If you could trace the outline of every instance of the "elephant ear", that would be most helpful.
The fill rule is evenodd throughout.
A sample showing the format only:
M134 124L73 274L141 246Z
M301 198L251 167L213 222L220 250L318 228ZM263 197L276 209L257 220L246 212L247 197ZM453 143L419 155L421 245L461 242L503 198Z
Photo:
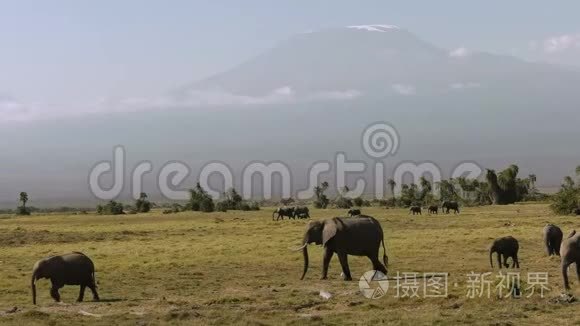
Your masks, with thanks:
M328 221L324 224L322 236L323 246L335 236L337 232L337 225L336 221L333 219Z

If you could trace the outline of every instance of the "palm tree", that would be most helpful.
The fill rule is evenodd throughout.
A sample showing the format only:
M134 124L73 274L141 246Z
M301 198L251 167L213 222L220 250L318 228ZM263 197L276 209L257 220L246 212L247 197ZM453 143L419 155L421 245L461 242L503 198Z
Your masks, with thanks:
M28 195L26 192L22 192L21 191L19 200L22 204L22 207L25 208L28 201L29 200Z
M397 185L395 181L391 178L390 180L389 178L387 182L390 188L393 198L395 197L395 189L396 185Z

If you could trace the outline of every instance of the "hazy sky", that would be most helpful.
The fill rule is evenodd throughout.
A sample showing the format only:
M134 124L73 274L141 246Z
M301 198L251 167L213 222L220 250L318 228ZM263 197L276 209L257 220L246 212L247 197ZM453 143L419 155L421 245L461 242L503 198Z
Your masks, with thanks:
M312 1L308 0L292 1L194 1L108 0L94 1L58 0L52 1L0 0L0 102L5 101L4 114L21 103L48 111L65 107L89 107L102 100L161 93L185 83L194 81L235 65L274 45L292 34L321 28L358 24L396 24L439 46L451 49L462 47L570 64L580 64L580 1L481 1L476 4L472 1Z

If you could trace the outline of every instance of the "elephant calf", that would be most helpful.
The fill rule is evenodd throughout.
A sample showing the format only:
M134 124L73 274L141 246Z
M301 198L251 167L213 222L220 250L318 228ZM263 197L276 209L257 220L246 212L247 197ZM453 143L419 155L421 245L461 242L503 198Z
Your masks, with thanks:
M298 217L299 219L303 219L310 218L309 212L309 208L305 206L299 206L294 209L294 213L293 217Z
M409 214L413 213L412 214L414 215L419 214L417 215L422 215L422 211L420 206L411 206L409 210Z
M355 218L343 218L337 217L330 219L310 222L304 235L303 240L303 246L298 249L303 251L304 263L304 269L301 279L304 279L308 269L309 260L307 246L310 242L319 245L323 245L324 253L323 258L322 279L327 279L327 275L330 261L335 252L338 256L342 268L344 280L352 280L347 257L348 255L361 256L366 256L371 260L374 270L380 271L386 275L387 271L388 258L386 254L382 227L378 221L372 217L362 215ZM383 264L378 260L381 243L383 248Z
M66 254L48 257L40 260L35 263L33 270L31 284L33 300L33 304L36 304L36 280L43 278L50 279L52 286L50 292L52 298L59 303L61 294L57 291L65 285L80 285L80 292L77 301L83 302L85 288L89 287L93 294L94 300L98 301L99 298L96 287L95 272L94 265L90 258L79 252L74 252Z
M434 214L438 215L438 211L439 207L436 205L432 205L428 207L428 213L430 214Z
M570 290L570 287L567 272L568 267L573 263L577 264L576 265L576 271L579 282L580 280L580 234L577 234L575 230L563 241L560 248L561 264L561 269L563 278L564 286L566 290Z
M497 259L500 270L502 267L502 256L503 258L503 264L507 269L509 265L506 260L511 257L512 259L512 268L519 267L518 254L519 246L518 242L515 238L511 236L507 236L495 240L490 248L489 253L489 258L491 267L493 268L492 255L493 253L497 253Z
M560 248L563 237L563 233L561 229L557 226L552 224L547 224L543 231L543 236L544 242L548 256L555 255L559 255Z
M351 208L347 213L349 217L353 217L356 216L361 215L361 211L362 210L358 209Z

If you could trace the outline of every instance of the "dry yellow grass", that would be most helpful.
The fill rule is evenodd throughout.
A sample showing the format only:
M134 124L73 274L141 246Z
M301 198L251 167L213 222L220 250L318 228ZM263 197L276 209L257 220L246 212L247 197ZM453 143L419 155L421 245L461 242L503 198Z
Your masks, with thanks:
M450 272L448 298L395 298L393 288L381 299L371 300L361 295L357 281L343 282L340 276L340 266L336 257L332 261L328 280L320 281L321 248L310 245L311 268L304 281L299 280L302 268L302 255L287 248L299 245L307 220L272 222L270 208L258 212L190 213L163 215L158 211L147 214L127 216L63 215L21 217L0 217L0 325L67 324L264 324L362 324L385 323L419 325L426 324L569 324L580 323L580 305L551 302L561 294L562 282L559 272L559 257L546 257L542 243L542 229L547 222L558 224L567 235L572 228L580 229L577 217L558 217L550 213L546 205L535 204L498 207L465 208L461 215L409 216L406 210L363 209L363 213L376 217L383 225L390 262L389 272ZM521 272L524 283L528 272L548 272L551 291L543 298L467 298L467 274L473 271L481 273L490 271L487 249L493 238L511 234L519 240ZM74 250L86 253L96 264L101 302L90 302L75 303L78 287L67 286L61 292L64 304L55 304L49 296L49 281L43 280L38 282L39 306L32 306L29 285L31 267L36 260L45 256ZM353 278L357 279L372 266L365 257L349 257ZM346 210L314 210L311 215L316 219L344 215ZM319 290L329 291L333 297L328 301L319 296ZM571 273L572 285L578 295L580 287L575 275ZM15 313L1 313L17 306ZM98 315L82 315L80 311Z

